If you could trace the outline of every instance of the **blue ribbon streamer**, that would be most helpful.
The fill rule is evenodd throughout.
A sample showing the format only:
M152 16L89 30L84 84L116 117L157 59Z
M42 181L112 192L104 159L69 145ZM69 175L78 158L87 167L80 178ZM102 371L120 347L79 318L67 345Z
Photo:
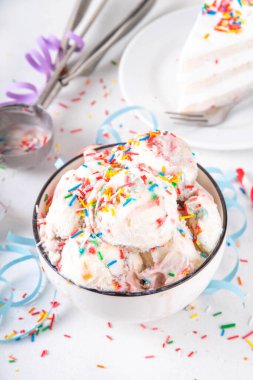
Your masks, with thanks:
M155 116L152 112L146 110L144 107L140 106L129 106L121 109L115 112L106 118L101 126L97 132L96 143L97 144L101 145L106 143L107 142L104 136L104 133L109 133L114 139L116 143L118 143L122 142L120 135L114 127L109 124L120 116L131 111L139 110L143 110L149 113L152 123L152 129L155 131L159 130L158 129L158 124L157 120Z
M36 299L40 293L42 287L43 281L47 281L45 275L43 275L37 254L33 253L28 248L22 247L28 245L35 248L35 243L33 239L32 239L17 235L11 232L9 232L7 236L7 240L16 244L5 244L7 245L0 244L0 252L4 252L15 253L21 255L21 257L11 260L0 269L0 282L4 283L8 289L9 295L5 301L2 296L0 299L0 317L3 317L13 307L19 307L24 306L28 304ZM28 296L23 299L14 302L14 292L11 284L3 275L12 267L28 260L34 260L36 264L38 271L38 278L37 283L35 287ZM7 342L19 340L24 338L28 336L37 329L41 326L51 312L53 307L51 307L44 319L41 322L37 323L31 328L23 333L19 334L7 339L0 339L0 342ZM54 293L53 299L54 301L56 294L56 289ZM1 324L1 318L0 320L0 326Z
M205 293L209 294L220 290L225 289L230 291L237 295L241 300L244 300L244 294L238 286L231 283L238 271L239 267L239 253L235 241L241 237L244 233L247 227L247 220L245 212L242 206L238 202L236 190L232 184L227 178L235 178L230 173L228 177L223 173L220 169L211 167L207 169L211 174L217 174L221 177L219 179L215 179L223 193L227 190L230 190L232 193L232 197L224 196L227 208L235 208L242 214L243 218L243 222L241 227L236 231L227 236L227 245L231 247L235 254L235 263L232 269L223 279L219 280L212 280L209 284L205 291Z
M7 245L4 248L1 244L0 247L0 251L11 252L13 252L22 255L22 257L13 260L4 265L0 270L0 278L1 280L3 274L9 269L14 266L28 260L35 260L35 261L37 265L39 274L37 283L35 289L28 296L23 299L19 301L12 301L10 305L9 303L9 308L12 307L19 307L25 305L31 301L34 300L37 295L38 294L42 284L42 273L39 262L38 257L29 251L20 247L15 246L11 245ZM6 305L6 301L0 298L1 303ZM0 311L1 313L1 308Z
M34 247L35 245L35 240L31 238L24 237L24 236L17 235L10 231L9 231L7 235L7 236L6 240L11 242L23 245Z

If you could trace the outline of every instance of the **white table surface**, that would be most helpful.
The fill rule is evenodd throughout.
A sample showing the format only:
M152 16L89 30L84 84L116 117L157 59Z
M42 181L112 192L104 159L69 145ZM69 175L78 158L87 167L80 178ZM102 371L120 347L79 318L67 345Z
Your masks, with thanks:
M246 209L250 227L241 242L240 257L249 260L249 264L241 264L239 272L244 284L243 288L246 294L246 305L243 309L239 299L227 292L223 291L211 296L202 295L193 305L194 309L182 311L168 319L148 324L148 328L143 329L138 325L127 325L113 324L112 330L107 327L107 321L98 320L94 316L82 315L58 295L57 300L62 304L56 309L57 317L54 328L51 332L41 334L34 343L28 340L0 345L0 380L19 379L67 379L72 380L89 379L160 379L197 380L252 379L253 363L253 351L243 339L227 340L230 335L243 335L253 329L247 322L253 313L252 288L252 239L250 231L253 224L252 210L249 201L240 194L240 198ZM122 100L117 80L117 66L111 64L111 60L118 60L129 37L111 49L96 70L89 78L78 78L58 96L49 110L54 120L56 134L54 148L49 157L41 166L33 170L21 171L0 168L0 198L8 207L8 214L0 224L0 239L3 240L8 230L28 236L32 236L31 223L32 209L38 192L54 169L55 156L68 159L80 151L82 147L94 143L97 129L108 111L113 112L126 104ZM0 4L0 81L1 85L0 100L5 100L4 91L12 80L26 80L42 85L41 77L30 68L24 57L24 53L36 45L36 36L54 33L60 36L72 2L65 0L44 1L32 0L2 0ZM198 160L202 165L217 166L223 169L232 169L241 165L250 171L253 155L253 151L229 152L202 151L197 150ZM87 50L98 36L105 30L110 28L136 1L111 0L100 23L87 40ZM183 6L198 3L198 1L182 0L160 0L143 23L147 22L164 13ZM145 130L145 126L131 116L127 116L122 119L122 135L125 138L133 135L130 131ZM226 333L225 337L220 336L220 323L236 322L236 328ZM167 335L172 335L174 343L163 349L162 344ZM87 91L80 102L71 102L83 90ZM7 357L12 354L18 359L15 363L9 363ZM48 350L49 355L41 359L40 355L43 349ZM71 134L69 130L82 127L82 132ZM69 106L67 110L60 107L58 102L63 102ZM212 313L222 310L222 316L213 317ZM156 355L154 359L145 359L145 355ZM189 318L194 313L200 314L196 319ZM194 351L194 356L187 358L190 351ZM182 348L181 354L174 350L178 347ZM69 334L72 338L66 339L63 334ZM105 365L104 369L98 368L97 364ZM206 339L199 338L204 334L208 335ZM106 335L112 336L113 340L106 339ZM209 305L210 312L205 311ZM158 326L158 330L151 329Z

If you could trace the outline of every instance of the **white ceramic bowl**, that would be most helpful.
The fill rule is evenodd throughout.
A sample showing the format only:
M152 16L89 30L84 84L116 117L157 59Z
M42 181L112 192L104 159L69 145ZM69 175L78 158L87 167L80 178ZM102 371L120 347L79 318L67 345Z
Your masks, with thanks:
M198 182L207 190L211 193L218 207L222 220L222 232L219 240L213 252L195 272L174 283L155 290L149 290L141 292L125 293L97 290L78 285L63 276L51 263L48 258L47 254L42 245L38 246L39 257L43 267L49 279L59 291L63 295L72 301L81 311L93 313L107 320L122 322L133 322L131 323L150 321L166 317L182 309L197 298L205 289L213 277L220 263L225 247L225 238L227 223L227 214L225 202L219 187L207 171L198 165L199 169L198 178ZM33 230L36 243L40 242L39 232L37 226L37 216L36 207L40 211L45 211L45 205L44 198L45 194L52 195L57 184L63 174L69 170L79 167L83 162L83 156L79 155L68 162L52 175L42 189L37 199L33 217ZM107 148L111 146L106 146L98 149Z

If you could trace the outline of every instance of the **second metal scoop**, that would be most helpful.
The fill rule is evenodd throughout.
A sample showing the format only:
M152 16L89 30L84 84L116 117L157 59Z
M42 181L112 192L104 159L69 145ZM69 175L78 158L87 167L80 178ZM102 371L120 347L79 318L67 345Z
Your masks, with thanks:
M143 0L133 11L98 44L87 57L81 56L71 70L67 68L67 73L63 76L54 74L41 94L36 104L28 106L20 104L8 106L0 107L0 161L11 167L20 168L25 168L37 166L46 156L50 150L53 140L53 123L51 117L44 108L48 106L59 92L63 86L66 86L72 79L81 74L84 75L93 71L99 61L114 43L115 43L133 28L146 14L154 4L156 0ZM61 64L57 67L56 71L62 71Z

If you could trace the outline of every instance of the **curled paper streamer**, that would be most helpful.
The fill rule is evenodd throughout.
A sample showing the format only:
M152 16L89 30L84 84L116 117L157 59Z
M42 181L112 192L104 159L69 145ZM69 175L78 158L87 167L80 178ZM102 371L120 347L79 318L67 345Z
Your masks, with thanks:
M21 236L15 234L10 231L9 231L7 235L7 241L9 241L13 243L19 244L32 247L35 247L35 241L34 239Z
M41 293L43 285L45 284L47 280L45 275L42 271L38 256L29 249L24 247L25 246L35 247L34 240L8 232L7 239L12 244L0 245L0 252L7 252L10 257L14 253L21 257L19 257L9 261L9 262L1 267L0 272L0 283L3 283L7 289L8 296L3 299L0 295L0 326L3 317L9 312L11 312L11 308L15 308L25 306L36 300ZM14 301L14 290L12 285L5 277L9 269L31 259L37 268L37 281L35 286L26 297ZM19 340L28 336L37 331L37 329L42 327L44 321L47 319L51 312L52 308L51 308L40 321L24 332L16 334L7 339L0 339L0 342L9 342L15 340ZM56 291L54 291L53 302L56 295Z
M159 130L158 129L158 123L156 118L154 114L143 107L141 106L128 106L130 107L125 107L113 113L105 119L103 123L99 129L97 133L96 140L96 144L106 144L107 142L104 136L105 133L109 133L113 138L115 143L119 143L122 142L121 136L120 135L116 129L116 128L111 125L110 126L111 122L118 118L120 116L126 113L137 110L142 110L149 113L152 123L152 129L155 131Z
M31 292L31 293L21 300L17 301L12 301L8 308L13 307L22 306L28 303L36 297L41 287L42 281L42 273L38 259L36 255L21 247L15 247L17 246L7 244L6 246L0 245L0 251L11 252L18 253L21 257L13 260L4 265L0 270L0 278L4 278L4 274L12 267L22 262L29 260L33 260L36 264L38 271L38 280L35 288ZM0 296L0 303L5 305L9 302L4 300ZM2 314L2 308L0 308L0 314ZM11 289L12 293L14 291Z
M37 41L39 48L38 50L34 49L25 54L25 57L29 63L34 69L45 77L46 82L51 78L52 73L55 69L55 65L53 62L52 53L56 53L59 57L63 58L63 54L61 50L61 41L56 36L52 35L47 38L41 36L37 38ZM6 93L6 96L12 100L0 104L3 105L10 105L18 103L26 104L30 104L35 102L40 94L40 90L33 84L28 82L15 82L17 83L12 83ZM67 33L70 43L73 42L77 45L75 52L79 52L83 49L84 45L82 38L75 34L75 33L71 31Z
M26 104L33 103L37 98L39 96L39 92L36 86L31 83L23 82L19 82L9 85L9 89L6 93L6 96L13 100L7 104L9 104L21 103ZM14 92L18 90L21 89L23 93ZM6 103L3 104L6 105Z
M231 247L235 254L235 263L232 269L223 279L219 280L212 280L204 292L209 294L218 291L222 289L227 289L235 294L243 300L244 298L244 294L240 288L232 283L232 281L235 277L238 271L239 265L239 253L235 241L241 237L244 233L247 227L247 221L246 214L242 206L238 203L237 194L235 189L231 182L227 178L227 177L220 169L211 167L207 169L210 174L218 175L220 177L215 179L223 193L228 189L232 195L232 197L224 196L227 208L234 208L238 210L241 214L243 218L242 226L236 231L227 236L227 245Z

